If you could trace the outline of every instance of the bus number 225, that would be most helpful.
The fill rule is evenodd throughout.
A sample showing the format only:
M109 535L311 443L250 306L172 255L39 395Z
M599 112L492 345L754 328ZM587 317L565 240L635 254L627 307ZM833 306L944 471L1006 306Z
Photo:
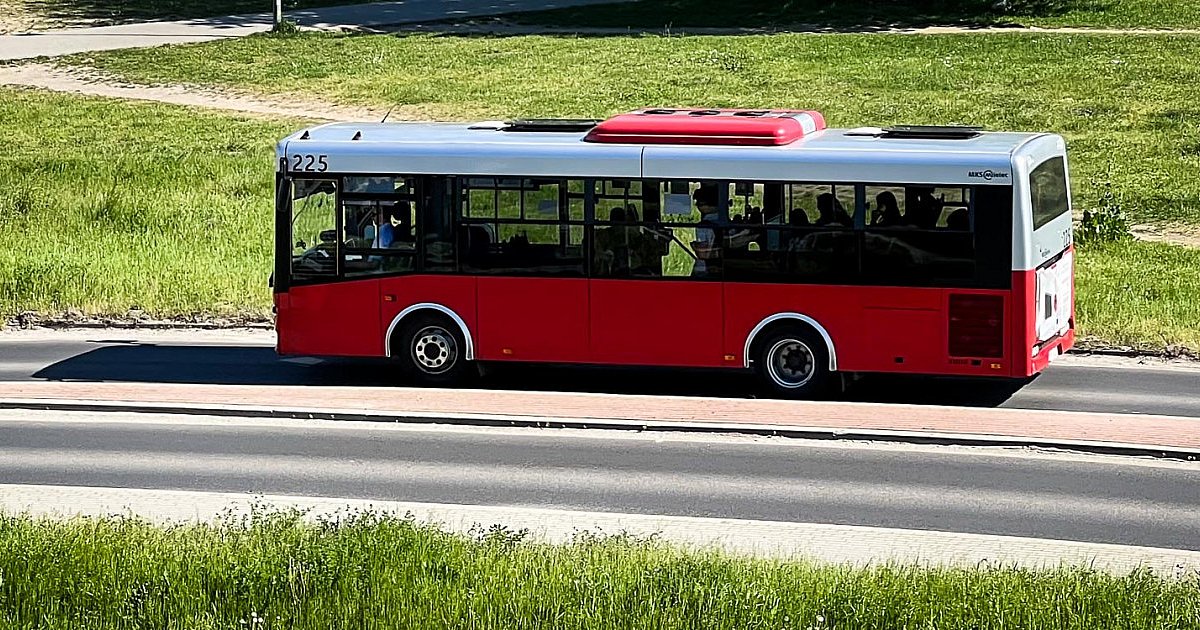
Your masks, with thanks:
M327 155L316 155L309 154L305 155L294 155L291 171L318 172L324 172L328 170Z

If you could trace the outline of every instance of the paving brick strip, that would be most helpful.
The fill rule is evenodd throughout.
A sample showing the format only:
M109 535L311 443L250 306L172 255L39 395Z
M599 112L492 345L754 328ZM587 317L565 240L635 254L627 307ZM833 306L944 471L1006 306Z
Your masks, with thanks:
M666 430L712 430L825 437L990 444L1018 444L1192 459L1200 458L1200 419L1163 416L879 404L597 394L402 388L123 383L13 382L0 384L0 407L69 409L74 408L167 412L432 422Z

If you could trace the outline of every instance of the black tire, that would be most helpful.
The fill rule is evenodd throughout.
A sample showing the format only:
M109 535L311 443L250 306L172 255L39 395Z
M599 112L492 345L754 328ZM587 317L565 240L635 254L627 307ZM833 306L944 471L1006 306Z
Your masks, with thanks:
M837 378L829 368L829 355L823 339L812 331L801 328L788 328L773 331L756 344L755 363L756 370L768 391L774 396L801 399L818 399L829 395Z
M415 315L404 322L392 339L392 358L398 362L407 380L421 385L438 386L450 386L464 383L472 373L473 364L465 358L466 348L465 340L457 325L448 318L435 315Z

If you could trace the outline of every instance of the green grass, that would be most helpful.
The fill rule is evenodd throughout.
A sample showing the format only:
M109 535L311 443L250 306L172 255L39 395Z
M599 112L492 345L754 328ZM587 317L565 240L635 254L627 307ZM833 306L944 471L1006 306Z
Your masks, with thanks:
M0 0L0 32L4 32L6 24L13 30L20 30L109 25L148 21L200 18L238 14L271 13L274 9L274 0ZM358 0L284 0L284 9L288 10L357 3Z
M177 107L115 101L0 88L0 130L9 147L0 157L0 296L0 314L24 311L60 312L72 309L98 314L123 314L133 306L163 316L244 314L259 317L268 315L270 293L266 285L270 268L274 141L301 123L267 122Z
M263 514L214 526L155 527L129 519L80 519L64 522L0 516L0 617L6 628L185 628L308 629L348 628L597 629L625 628L830 629L1002 629L1187 628L1200 616L1200 578L1158 577L1144 571L1120 578L1079 568L1036 572L1009 568L929 569L892 565L863 569L739 558L708 552L689 552L625 537L579 536L572 544L553 546L522 540L522 534L495 528L472 536L454 535L411 521L365 514L305 526L294 514Z
M949 35L945 36L876 35L677 37L532 37L342 36L316 34L285 38L256 37L210 44L106 53L73 59L133 81L221 85L296 98L402 107L434 118L453 119L516 116L601 116L644 106L816 107L835 126L902 123L973 123L992 129L1061 132L1069 139L1078 208L1096 204L1095 181L1108 180L1135 221L1200 221L1200 100L1200 86L1192 60L1200 58L1200 36Z
M1200 249L1153 243L1136 243L1082 248L1077 267L1077 312L1081 334L1100 338L1112 343L1149 348L1161 348L1175 343L1194 349L1200 348L1200 301L1197 297L1200 286Z
M994 0L861 0L857 1L795 0L788 2L753 0L733 3L713 0L640 0L630 2L546 10L516 14L505 18L521 24L579 28L620 28L661 29L697 27L708 28L762 28L819 27L852 30L894 26L961 25L1004 25L1127 28L1200 28L1200 3L1196 0L1009 0L1009 9L999 8Z

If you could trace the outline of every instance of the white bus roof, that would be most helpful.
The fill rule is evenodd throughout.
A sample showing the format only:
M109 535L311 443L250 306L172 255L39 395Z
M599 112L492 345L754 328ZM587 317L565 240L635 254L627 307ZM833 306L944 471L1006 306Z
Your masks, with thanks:
M279 157L288 157L289 169L309 155L325 156L328 173L418 174L677 179L728 179L768 181L959 184L1011 184L1014 154L1024 147L1049 142L1061 148L1062 138L1051 134L999 132L983 132L964 139L897 138L881 136L878 129L823 129L781 146L739 146L716 144L623 143L584 141L587 131L508 131L499 123L335 123L310 128L289 136L279 144ZM1047 145L1036 153L1058 152Z

